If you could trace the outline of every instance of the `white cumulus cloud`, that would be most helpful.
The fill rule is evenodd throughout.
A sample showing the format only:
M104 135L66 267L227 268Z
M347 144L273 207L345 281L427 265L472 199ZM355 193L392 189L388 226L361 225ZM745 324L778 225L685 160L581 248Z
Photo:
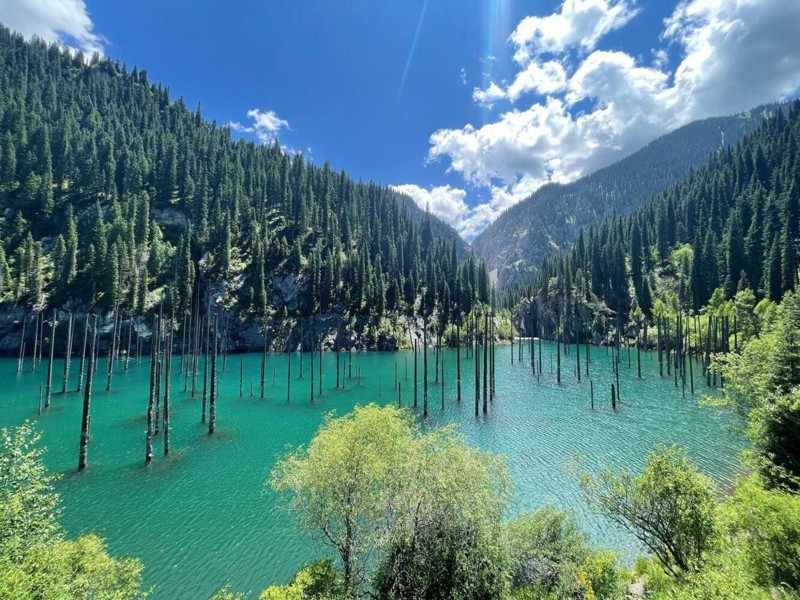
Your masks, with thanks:
M568 182L627 156L658 136L695 119L733 113L800 93L800 3L783 0L683 0L664 23L663 31L648 64L623 51L597 48L604 34L627 23L637 10L633 2L602 0L565 0L555 15L524 18L509 39L520 67L511 85L491 83L485 90L474 90L473 99L486 105L508 100L510 107L479 128L469 123L459 128L437 130L430 136L428 161L445 160L448 172L457 172L469 184L491 199L465 213L459 231L478 231L505 209L548 182ZM669 69L670 56L676 60L674 70Z
M506 91L492 81L488 88L484 90L477 87L473 89L473 100L480 105L490 108L499 100L506 98Z
M510 41L516 46L515 60L521 63L526 63L541 53L561 53L573 47L579 47L585 50L592 50L604 35L627 24L636 14L637 10L633 7L633 3L626 0L564 0L559 12L544 17L530 16L523 19L511 35Z
M0 5L0 21L9 28L27 37L37 36L48 42L57 42L69 47L81 50L90 55L96 52L102 55L104 38L93 31L94 25L83 0L1 0Z
M566 70L558 61L549 61L542 63L533 61L528 64L526 68L518 73L507 91L508 96L513 103L522 95L529 92L534 92L544 95L560 92L565 89L568 80Z
M451 187L450 185L438 186L427 189L414 184L392 185L394 190L410 197L421 209L430 211L434 215L454 227L458 227L469 210L465 200L467 192L462 189Z
M238 122L230 122L229 125L234 131L253 134L263 143L270 143L276 139L281 131L289 128L289 122L277 116L276 111L262 111L259 109L256 108L248 110L247 115L252 121L252 125L243 125Z

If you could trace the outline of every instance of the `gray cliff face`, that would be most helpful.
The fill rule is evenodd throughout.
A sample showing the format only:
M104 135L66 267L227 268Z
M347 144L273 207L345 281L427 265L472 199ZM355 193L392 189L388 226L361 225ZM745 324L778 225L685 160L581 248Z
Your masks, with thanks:
M567 185L547 184L527 199L512 207L486 228L472 243L472 250L485 261L492 277L501 288L524 281L538 269L543 259L569 247L577 241L580 230L588 228L609 217L626 215L690 173L691 169L706 162L710 154L726 146L734 145L759 125L774 106L735 116L713 118L692 123L657 139L627 158Z

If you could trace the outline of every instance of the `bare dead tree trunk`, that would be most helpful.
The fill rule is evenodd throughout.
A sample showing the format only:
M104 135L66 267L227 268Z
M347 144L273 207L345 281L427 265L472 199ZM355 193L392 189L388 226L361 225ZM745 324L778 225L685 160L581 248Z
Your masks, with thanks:
M418 340L414 340L414 398L413 407L416 409L418 405Z
M83 470L87 464L89 438L90 434L91 412L91 395L94 353L94 347L97 341L96 330L96 318L95 316L94 330L92 336L92 351L89 358L89 366L84 393L82 420L79 453L78 469ZM88 314L87 316L87 329L88 327Z
M27 319L27 315L23 315L23 324L21 336L20 341L19 351L19 355L17 367L17 373L21 372L23 368L24 364L25 339Z
M488 341L489 325L488 312L484 312L484 319L483 342L483 413L484 415L488 413L487 374L488 376Z
M475 367L474 365L475 385L475 416L479 416L480 400L480 346L478 341L477 320L477 316L473 315L473 351Z
M87 313L85 324L83 340L82 347L81 358L79 368L79 376L76 391L80 393L83 383L85 362L87 346L87 339L89 328L89 316ZM95 317L95 329L96 327L96 315ZM91 353L94 353L93 349Z
M62 384L62 394L66 394L70 372L72 353L74 318L73 313L69 313L67 343L65 354L63 377Z
M460 360L461 356L460 341L461 340L460 333L460 323L458 323L456 327L457 338L456 351L457 375L457 401L461 403L461 369ZM512 361L513 359L513 341L512 343Z
M51 328L50 351L47 374L46 388L45 409L51 405L52 377L54 357L55 337L57 322L57 310L53 309L53 320Z
M170 451L170 388L171 366L173 350L174 305L172 311L172 316L170 320L165 351L165 359L164 400L163 419L164 441L164 455L167 456Z
M310 346L311 353L310 360L310 400L313 405L314 402L314 354L315 344L313 340L313 332L312 334L312 340ZM360 386L360 380L359 383Z
M35 372L37 359L37 352L39 351L40 333L40 321L43 328L42 312L41 312L36 315L34 338L34 344L32 362L32 372Z
M428 417L428 368L427 345L427 318L423 318L423 416Z
M208 362L209 356L210 321L210 314L207 313L206 318L206 327L204 351L203 387L202 394L202 408L201 423L205 424L206 420L208 391L208 376L209 366Z
M133 325L133 314L132 310L129 311L128 330L128 336L125 357L124 372L128 372L131 352L132 337Z
M112 338L109 354L106 391L110 391L112 386L113 369L117 350L117 330L119 318L119 307L117 306L114 310L114 318L112 328Z
M151 338L151 349L150 382L147 415L146 446L145 462L148 464L152 461L153 449L152 443L154 419L154 408L156 392L157 368L157 340L156 335L159 327L158 318L154 316L153 332Z
M287 403L290 403L291 383L291 360L292 356L291 341L292 328L290 327L287 340Z
M218 343L218 325L216 317L215 319L213 337L213 344L211 370L210 402L209 405L209 425L208 429L209 435L213 435L215 431L216 421L216 404L218 392L217 391L217 365Z

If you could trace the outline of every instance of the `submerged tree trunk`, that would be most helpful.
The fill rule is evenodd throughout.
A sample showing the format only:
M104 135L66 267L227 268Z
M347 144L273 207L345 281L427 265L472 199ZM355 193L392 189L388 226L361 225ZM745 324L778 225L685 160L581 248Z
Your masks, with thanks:
M461 357L460 340L461 340L460 333L460 322L456 328L456 332L457 337L456 344L456 355L457 377L457 401L461 403L461 366L460 361ZM512 358L513 356L513 342L512 344Z
M445 409L445 390L444 367L444 362L442 359L441 364L441 408L443 412Z
M310 367L310 402L314 404L314 351L315 345L312 340L311 346Z
M27 319L27 315L23 315L23 325L20 340L19 350L19 354L17 366L17 371L18 373L22 371L24 366L25 340L26 329Z
M575 343L576 365L577 380L581 383L581 376L580 353L580 329L581 331L579 316L578 318L577 304L576 302L575 317L574 321L575 327L575 336L576 338Z
M112 380L114 363L116 358L117 346L117 329L119 318L119 307L117 306L114 310L114 317L112 327L112 335L111 346L109 349L109 356L107 368L107 378L106 391L110 391L112 387Z
M95 331L92 335L92 351L89 358L89 365L84 393L79 454L78 469L83 470L87 465L91 415L91 394L93 365L94 349L97 337ZM87 317L87 329L88 327L88 315ZM95 319L95 329L96 331L96 317Z
M156 332L159 326L158 318L154 316L154 322L153 333L151 339L151 350L150 383L147 414L146 447L145 463L148 464L152 461L153 449L152 443L154 415L154 409L156 390L157 366L156 368L157 358L157 347Z
M488 391L487 387L488 367L488 355L489 351L488 340L489 327L488 312L484 312L483 346L483 413L484 415L488 413Z
M475 415L478 416L480 411L479 409L480 405L480 346L478 342L477 321L477 317L473 316L473 351L475 367L474 365L475 387Z
M291 359L292 355L291 344L291 339L292 329L290 326L287 342L287 403L291 402L290 401L291 381Z
M79 374L77 386L76 391L80 392L82 387L84 375L85 362L87 346L87 339L89 328L89 315L87 314L85 323L83 340L82 347L81 358L79 366ZM95 325L96 328L96 322Z
M129 363L130 359L132 338L133 322L133 315L132 311L129 311L128 330L128 336L125 355L124 371L127 372L129 369Z
M557 349L557 364L556 368L557 382L559 385L561 382L561 346L562 328L560 314L559 315L557 325L556 333Z
M217 366L218 344L218 324L215 318L213 334L211 373L210 396L208 429L209 435L213 435L215 431L216 421L217 382Z
M51 328L50 349L46 383L46 389L45 408L49 407L51 403L52 381L53 364L54 358L55 336L57 321L57 310L53 309L53 320Z
M74 317L73 313L69 313L67 343L65 354L63 377L62 384L62 394L66 394L70 373L74 327Z
M207 390L209 363L208 365L209 353L210 325L210 314L206 314L206 331L204 349L203 385L202 396L202 406L201 423L206 424L207 406Z
M414 363L413 367L414 375L414 396L413 407L416 409L418 405L418 340L414 340Z
M173 333L174 309L173 307L172 316L169 326L169 331L167 337L166 354L165 359L164 400L163 419L164 441L164 456L168 455L170 451L170 388L171 366L173 347Z
M428 417L428 367L427 344L427 319L423 317L423 416Z
M41 312L36 315L34 337L34 343L32 361L32 372L35 372L37 359L37 352L39 351L40 331L40 322L43 329L43 323L42 314Z
M267 346L267 331L266 316L264 322L263 347L261 359L260 382L260 398L263 400L265 396L265 384L266 368Z

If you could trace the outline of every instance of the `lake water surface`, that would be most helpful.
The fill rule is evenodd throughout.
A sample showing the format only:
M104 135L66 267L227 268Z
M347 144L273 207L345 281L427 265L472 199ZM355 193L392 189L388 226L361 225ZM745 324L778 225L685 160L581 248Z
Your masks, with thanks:
M346 379L346 389L335 389L335 354L324 354L323 396L309 403L309 355L305 355L304 378L299 380L299 354L292 355L291 402L287 402L285 354L268 356L266 400L259 399L260 355L244 356L244 397L239 397L239 356L228 356L227 372L221 370L216 434L210 437L200 421L201 400L186 394L177 356L173 361L171 416L171 455L163 458L163 434L154 439L154 462L144 466L149 367L146 359L125 373L117 366L112 392L105 392L104 360L94 386L89 467L77 473L82 393L54 394L51 408L37 418L38 390L46 375L46 360L31 373L29 358L24 373L16 374L16 359L0 360L0 425L9 426L34 418L42 432L48 466L63 476L58 485L63 500L65 529L73 536L91 530L105 537L112 553L139 557L144 562L146 584L155 586L154 599L207 598L226 583L254 597L269 584L287 582L299 566L315 556L316 546L298 530L265 482L277 457L289 447L308 442L328 412L347 413L356 404L397 402L395 368L401 385L403 407L413 403L413 354L406 352L353 354L353 379ZM728 487L737 474L737 454L744 444L734 430L739 421L726 410L699 406L697 399L707 390L695 364L696 397L675 387L673 378L659 378L656 354L642 354L643 378L637 379L635 353L629 370L625 352L621 369L621 402L615 412L610 407L610 384L614 381L610 352L592 347L591 379L595 389L595 410L590 409L590 378L576 382L573 357L565 357L561 386L550 371L556 345L544 343L543 374L538 382L527 363L511 365L508 345L496 348L497 395L486 416L474 417L474 363L462 352L463 401L456 403L455 350L445 351L445 408L441 408L441 385L431 383L429 426L456 423L471 444L505 455L515 486L510 515L550 503L572 511L595 539L629 558L640 550L630 536L587 511L572 475L577 456L588 470L604 466L640 468L648 451L658 442L681 444L722 487ZM62 361L55 361L54 390L61 390ZM78 361L73 361L70 389L76 389ZM421 358L418 415L422 414ZM346 356L342 354L342 372L346 374ZM361 387L355 377L361 367ZM429 354L432 381L434 360Z

